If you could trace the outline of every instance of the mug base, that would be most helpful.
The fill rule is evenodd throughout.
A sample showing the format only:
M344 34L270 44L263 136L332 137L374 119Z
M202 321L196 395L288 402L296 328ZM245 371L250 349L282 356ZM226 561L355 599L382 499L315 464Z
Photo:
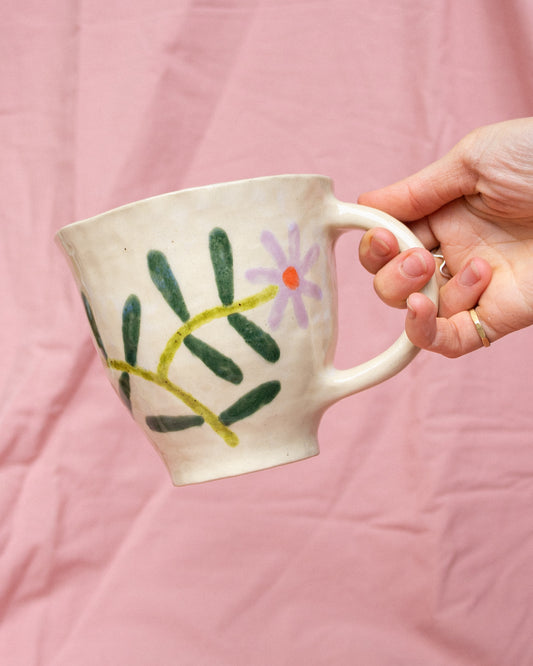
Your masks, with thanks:
M314 457L320 453L318 445L311 445L307 450L296 453L287 451L285 459L281 459L278 450L273 458L264 457L260 460L239 461L239 465L230 462L225 469L219 465L208 466L204 464L192 463L190 465L184 464L174 467L165 462L174 486L179 487L239 476L287 465L291 463Z

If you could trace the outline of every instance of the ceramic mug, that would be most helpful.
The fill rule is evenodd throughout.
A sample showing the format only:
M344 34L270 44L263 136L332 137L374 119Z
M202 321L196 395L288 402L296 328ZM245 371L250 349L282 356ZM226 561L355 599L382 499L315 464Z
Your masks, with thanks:
M402 249L421 246L416 237L401 223L380 211L336 200L330 178L311 175L286 175L245 180L184 190L143 200L64 227L56 235L68 259L83 299L95 343L113 387L160 454L177 486L247 473L314 456L318 453L317 430L323 411L334 402L390 378L411 362L417 351L404 334L379 355L354 368L340 371L332 366L337 328L334 242L341 232L354 228L386 227L396 235ZM436 285L434 280L425 290L436 302Z

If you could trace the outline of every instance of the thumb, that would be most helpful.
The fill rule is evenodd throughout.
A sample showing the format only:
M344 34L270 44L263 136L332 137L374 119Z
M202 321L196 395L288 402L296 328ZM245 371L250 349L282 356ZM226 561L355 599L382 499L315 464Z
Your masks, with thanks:
M362 194L358 199L358 203L379 209L403 221L412 221L420 219L436 211L446 204L465 195L474 194L476 190L477 174L469 167L464 154L463 147L460 143L443 157L437 161L411 176L389 186Z

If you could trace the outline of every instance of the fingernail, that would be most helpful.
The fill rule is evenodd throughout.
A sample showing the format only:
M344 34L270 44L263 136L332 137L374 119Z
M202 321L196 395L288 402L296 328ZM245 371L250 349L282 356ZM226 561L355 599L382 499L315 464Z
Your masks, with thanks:
M426 273L427 269L426 263L418 253L414 252L406 257L403 261L401 265L401 270L403 274L407 277L412 278L420 277Z
M480 273L477 265L476 264L475 260L471 260L463 269L458 277L459 283L463 286L468 287L472 286L478 282L480 278Z
M374 234L371 239L371 246L372 250L376 255L381 256L388 256L391 251L390 245L383 238L376 234Z

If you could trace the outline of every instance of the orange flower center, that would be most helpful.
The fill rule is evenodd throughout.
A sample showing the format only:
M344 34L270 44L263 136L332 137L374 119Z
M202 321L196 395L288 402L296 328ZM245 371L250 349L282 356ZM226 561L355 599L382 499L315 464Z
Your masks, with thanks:
M297 270L293 266L289 266L283 273L282 278L284 283L289 289L294 290L298 288L300 282Z

